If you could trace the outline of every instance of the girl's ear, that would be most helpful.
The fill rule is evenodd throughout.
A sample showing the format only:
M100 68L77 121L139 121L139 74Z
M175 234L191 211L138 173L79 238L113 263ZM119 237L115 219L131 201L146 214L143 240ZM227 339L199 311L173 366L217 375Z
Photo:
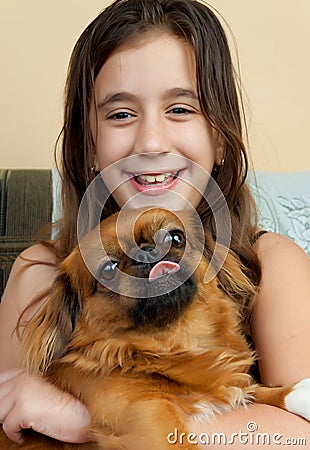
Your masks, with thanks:
M219 166L223 165L223 163L225 156L224 145L224 141L223 137L218 134L220 133L217 133L216 140L215 159L215 166Z
M94 163L93 161L93 166L95 170L95 172L99 172L100 170L99 164L98 160L97 155L95 152Z
M60 273L53 284L50 298L45 303L34 318L28 323L24 331L21 349L21 355L22 363L25 369L32 373L44 373L52 360L59 358L66 352L69 340L81 313L81 299L77 292L73 289L70 278L67 273Z

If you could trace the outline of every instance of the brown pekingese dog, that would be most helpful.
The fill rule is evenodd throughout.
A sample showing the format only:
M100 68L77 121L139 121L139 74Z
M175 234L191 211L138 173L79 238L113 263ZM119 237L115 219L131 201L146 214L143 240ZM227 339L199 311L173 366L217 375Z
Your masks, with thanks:
M46 449L162 450L175 449L182 450L193 447L186 441L188 416L205 417L256 401L293 410L295 387L267 388L257 386L249 374L254 357L241 331L239 306L224 291L217 275L206 284L205 277L210 266L207 255L214 251L214 242L207 237L202 243L196 221L187 213L174 213L158 208L122 213L122 220L117 221L119 215L113 215L101 223L99 231L94 230L82 240L61 265L49 299L25 330L23 345L25 365L30 371L42 373L51 383L75 396L87 405L91 416L90 429L95 443L79 445L62 443L32 432L25 432L26 449ZM229 251L220 272L240 295L252 293L252 287L241 268L239 260ZM20 449L1 433L0 449ZM183 434L182 444L176 436L176 431ZM208 250L202 256L201 244Z

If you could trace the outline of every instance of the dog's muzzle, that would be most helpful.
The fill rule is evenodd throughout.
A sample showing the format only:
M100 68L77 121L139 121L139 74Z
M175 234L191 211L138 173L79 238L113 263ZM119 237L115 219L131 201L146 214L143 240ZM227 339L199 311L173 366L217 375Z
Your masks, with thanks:
M159 251L155 248L151 246L146 246L139 249L135 254L133 258L134 264L137 265L137 264L144 265L149 272L148 277L150 282L155 280L162 276L168 275L179 270L180 270L180 265L176 262L168 260L158 260L161 255Z
M140 298L132 309L132 317L136 326L140 326L150 325L161 328L169 326L172 322L176 321L186 307L191 303L196 291L196 285L192 278L182 275L183 270L178 261L170 260L177 259L175 255L167 254L150 245L146 245L136 251L132 259L133 264L137 270L136 275L144 278L148 278L149 282L145 298ZM166 294L157 295L158 287L166 286ZM184 283L180 283L178 278L184 276ZM159 258L164 257L164 259Z

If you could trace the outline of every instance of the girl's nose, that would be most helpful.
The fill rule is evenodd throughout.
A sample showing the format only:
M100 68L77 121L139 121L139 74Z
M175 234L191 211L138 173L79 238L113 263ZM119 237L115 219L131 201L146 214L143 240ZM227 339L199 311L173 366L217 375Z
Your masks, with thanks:
M168 131L167 126L164 122L164 119L160 117L156 118L143 118L139 124L137 128L135 139L135 145L134 152L138 154L141 153L149 153L153 152L160 153L165 153L170 152L171 148L171 144Z

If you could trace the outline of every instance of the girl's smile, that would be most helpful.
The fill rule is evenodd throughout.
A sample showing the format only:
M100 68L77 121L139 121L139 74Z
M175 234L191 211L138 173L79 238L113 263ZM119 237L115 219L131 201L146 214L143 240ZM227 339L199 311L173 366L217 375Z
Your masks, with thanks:
M96 165L98 170L109 169L104 171L104 180L121 208L130 199L132 208L150 204L178 209L184 208L189 201L193 207L198 204L214 165L220 163L222 148L218 145L216 133L202 113L199 103L196 84L195 61L193 50L186 42L167 33L161 33L157 31L138 38L119 48L108 59L101 69L95 81L95 101L97 109L97 130L95 112L91 111L92 128L96 144ZM176 193L178 200L168 196L169 191Z
M145 193L147 195L158 195L164 193L166 189L171 189L177 184L181 177L183 171L177 170L178 171L166 172L160 172L137 174L135 175L131 174L127 174L135 190Z

